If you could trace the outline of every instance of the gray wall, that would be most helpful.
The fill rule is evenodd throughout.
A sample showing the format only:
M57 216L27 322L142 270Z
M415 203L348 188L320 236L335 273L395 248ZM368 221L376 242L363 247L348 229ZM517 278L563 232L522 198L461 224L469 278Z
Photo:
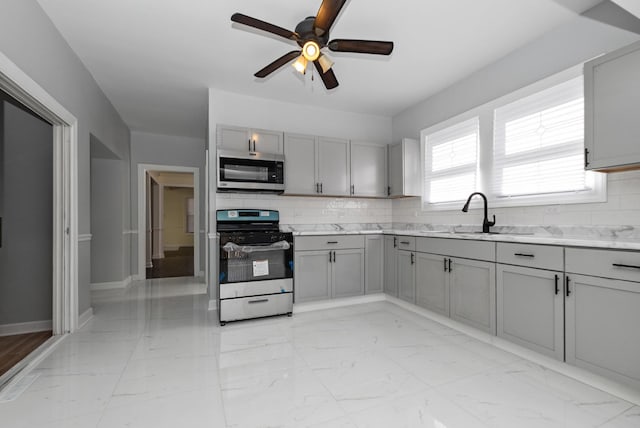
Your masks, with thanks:
M193 138L133 132L131 138L131 220L137 229L138 186L137 177L139 164L150 164L194 167L199 169L200 203L200 251L200 269L205 270L205 247L206 241L204 232L204 217L206 201L205 196L205 140ZM137 233L132 240L132 256L131 261L133 270L137 272L138 260Z
M78 182L79 202L78 206L79 234L90 234L90 132L96 136L124 161L128 164L130 137L129 129L104 95L90 74L45 14L35 0L2 0L0 19L0 51L41 86L78 119ZM90 256L90 242L81 242L79 248L79 314L90 308L89 278ZM125 225L125 229L129 227L128 216Z
M467 78L397 115L392 121L392 133L394 142L404 137L419 138L421 130L450 118L549 76L582 63L594 57L638 40L640 36L584 17L577 17L569 23L558 28L498 61L474 73Z
M3 123L0 147L0 161L4 166L0 172L0 185L3 189L0 201L0 214L2 218L2 247L0 251L0 325L37 321L47 321L52 319L53 272L52 261L53 188L51 184L53 175L53 133L52 126L11 104L1 101L2 105L0 119Z

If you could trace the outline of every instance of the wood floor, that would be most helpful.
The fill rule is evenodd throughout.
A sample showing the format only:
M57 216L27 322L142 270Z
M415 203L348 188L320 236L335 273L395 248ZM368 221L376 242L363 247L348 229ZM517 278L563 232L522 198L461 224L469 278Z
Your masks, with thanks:
M163 259L153 259L152 261L153 267L147 268L146 275L147 278L156 278L183 277L194 276L194 247L180 247L180 249L176 251L165 251Z
M28 355L52 336L52 331L40 332L7 336L0 336L0 376L1 376Z

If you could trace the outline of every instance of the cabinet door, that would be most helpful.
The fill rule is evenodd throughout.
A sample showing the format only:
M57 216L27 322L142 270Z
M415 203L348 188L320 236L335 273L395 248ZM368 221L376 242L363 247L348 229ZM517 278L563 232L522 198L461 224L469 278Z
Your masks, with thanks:
M329 251L295 251L294 278L294 294L295 302L299 303L308 301L328 299L331 297L331 266L329 262Z
M363 249L351 249L347 250L333 250L332 277L332 297L336 298L356 296L364 294L364 253Z
M564 308L563 287L564 275L559 272L499 264L497 268L497 335L518 344L563 361L564 357Z
M397 273L399 293L399 298L411 303L415 303L415 255L413 252L405 251L397 251Z
M449 279L447 262L447 258L443 256L421 253L416 253L416 304L427 309L449 316Z
M403 194L402 148L402 144L393 144L388 147L388 172L389 196L394 197L402 196Z
M491 334L496 335L495 298L496 298L495 263L481 261L452 258L452 265L450 274L450 318L467 324Z
M640 389L640 309L640 283L569 274L567 278L568 296L565 297L566 323L566 362L571 363L631 385Z
M285 155L285 193L290 194L317 194L316 159L316 137L312 136L300 135L286 134L284 151Z
M358 142L351 142L350 148L351 166L351 188L352 194L358 196L381 197L387 196L387 146L370 144Z
M224 125L219 125L217 128L217 147L230 150L243 151L247 152L252 150L251 134L248 128L237 127Z
M365 245L365 294L379 293L383 293L384 269L384 241L382 235L374 235L370 236L366 236Z
M318 180L321 185L321 193L325 195L332 195L345 196L350 195L350 176L349 171L350 167L349 144L348 140L325 138L323 137L318 139L317 149L318 169Z
M589 164L586 169L607 169L632 164L640 164L640 124L637 113L640 108L640 86L637 79L640 74L640 44L639 42L593 60L585 65L585 146L589 151Z
M384 240L384 292L389 295L396 297L398 297L397 274L396 263L397 265L397 249L396 247L397 237L385 235Z
M267 153L282 154L284 153L283 136L282 132L254 129L251 132L251 137L253 144L252 150L258 152Z

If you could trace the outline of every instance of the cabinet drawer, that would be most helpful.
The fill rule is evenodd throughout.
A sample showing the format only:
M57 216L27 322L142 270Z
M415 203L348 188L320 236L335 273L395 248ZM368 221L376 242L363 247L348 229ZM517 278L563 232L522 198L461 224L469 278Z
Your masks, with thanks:
M563 271L563 264L564 260L562 247L527 244L505 243L497 243L497 262L499 263L537 268L559 271Z
M354 249L352 248L364 248L364 236L360 235L325 235L321 236L304 236L296 237L295 240L294 247L296 251L313 250Z
M231 299L221 299L220 304L220 319L222 322L246 319L290 313L292 312L293 293L278 294Z
M410 236L406 236L398 235L397 238L397 248L401 250L414 251L416 250L416 237Z
M420 237L417 241L417 251L421 252L445 255L453 256L463 258L490 261L495 262L496 258L496 246L495 242L468 240L441 238L432 238Z
M605 250L573 248L567 248L565 251L566 262L565 267L566 272L571 273L631 281L640 282L640 252Z

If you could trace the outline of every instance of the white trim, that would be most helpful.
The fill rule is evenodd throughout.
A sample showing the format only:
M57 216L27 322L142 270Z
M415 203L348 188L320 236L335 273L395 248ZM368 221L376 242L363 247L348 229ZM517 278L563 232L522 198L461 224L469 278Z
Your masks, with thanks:
M360 296L345 298L326 300L315 302L298 303L293 305L293 314L302 313L343 307L368 303L380 302L386 300L385 294L380 293L376 294Z
M77 328L78 316L78 173L78 123L76 118L44 89L19 68L6 56L0 51L0 88L15 98L53 124L54 173L53 182L53 284L53 334L60 334L73 331Z
M217 299L210 299L209 302L208 310L211 311L217 311Z
M131 276L133 282L134 281L141 281L145 279L142 275L136 274L135 274Z
M92 239L92 234L81 234L79 235L78 236L78 242L84 242L91 241Z
M55 349L69 334L54 336L50 338L8 371L4 375L0 376L0 387L2 388L0 392L0 403L5 402L7 396L11 395L13 387L18 385L47 357L52 353ZM7 384L3 386L5 380L7 380Z
M166 251L175 251L179 250L180 246L181 245L173 245L165 244L163 250Z
M208 238L211 240L216 239L218 236L218 234L214 232L212 233L208 233Z
M94 308L90 307L88 309L79 316L79 322L78 329L82 329L94 316L93 309Z
M50 320L43 320L41 321L35 321L19 323L9 324L0 325L0 336L6 336L23 334L39 332L45 331L52 330L53 322Z
M124 289L128 288L132 281L132 276L130 276L125 279L121 281L106 282L100 283L91 283L90 286L91 291L101 291L105 290Z
M198 272L197 277L201 277L201 278L205 277L206 273L204 270L202 270Z
M194 230L200 230L200 213L201 209L200 186L200 169L197 167L191 167L164 165L148 164L138 164L137 184L138 194L138 274L135 276L140 279L146 279L146 236L145 232L146 222L146 206L145 202L146 188L146 183L145 176L148 171L162 171L183 172L192 173L194 180ZM194 234L194 272L200 272L200 234Z
M640 391L630 386L619 383L575 366L563 362L520 346L498 337L494 336L441 315L388 295L383 295L387 301L416 314L432 320L461 332L469 336L530 361L606 392L640 406Z
M123 233L123 235L138 234L138 230L124 230Z

